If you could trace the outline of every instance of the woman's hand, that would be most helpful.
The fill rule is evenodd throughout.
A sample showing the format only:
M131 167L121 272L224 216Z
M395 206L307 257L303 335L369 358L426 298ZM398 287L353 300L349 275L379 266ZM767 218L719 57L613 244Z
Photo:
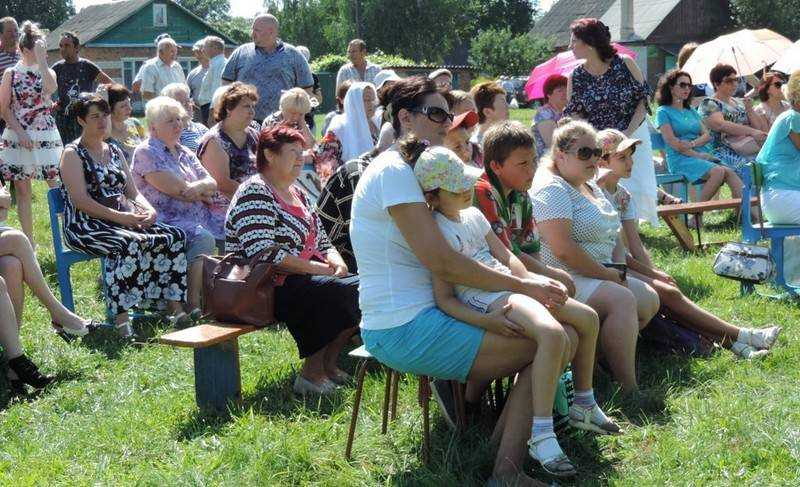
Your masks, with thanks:
M627 287L627 281L622 279L623 274L620 270L613 268L606 268L605 271L606 276L605 280L610 281L623 286Z
M690 142L678 139L676 142L677 147L676 148L677 151L682 153L691 150L693 147Z
M333 276L341 278L345 277L349 275L349 270L346 265L342 264L328 264L331 265L334 269L334 271Z
M768 134L765 132L758 130L753 129L755 130L752 134L752 135L756 141L760 144L763 144L766 139Z
M548 277L538 276L526 279L523 279L524 294L538 301L548 308L557 308L563 305L566 301L568 297L567 290L565 286L559 282Z
M333 266L327 263L312 260L308 262L310 269L309 274L314 275L326 275L331 276L335 275L336 270Z
M569 296L574 296L576 292L574 282L570 274L566 271L562 269L554 268L549 268L549 272L548 276L558 281L565 286L565 287Z
M34 46L34 53L36 58L40 65L47 66L46 41L41 37L40 39L36 40Z
M506 315L512 308L511 303L485 314L484 328L489 332L510 337L525 337L524 328L508 319Z
M117 219L117 223L124 226L129 228L136 229L146 228L144 226L148 219L148 214L139 214L131 212L123 212L118 215Z
M677 287L677 283L672 276L658 269L653 268L652 271L653 277L654 279L671 285Z
M157 217L157 212L153 209L148 209L144 212L140 214L146 216L146 218L143 222L141 226L146 229L151 227L152 225L156 223Z
M197 201L201 199L204 195L204 188L202 184L198 184L198 182L194 182L192 183L187 183L187 187L181 193L183 197L190 201Z
M32 140L25 130L20 130L17 134L18 142L24 149L31 150L34 148L34 144Z

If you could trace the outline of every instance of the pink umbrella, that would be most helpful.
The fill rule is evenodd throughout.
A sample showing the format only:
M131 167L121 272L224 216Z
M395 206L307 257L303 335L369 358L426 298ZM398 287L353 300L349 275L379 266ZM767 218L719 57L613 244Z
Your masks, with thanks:
M575 58L571 50L567 50L557 55L545 62L537 66L533 69L525 86L525 91L529 100L541 99L545 97L543 89L546 80L553 75L560 75L565 76L569 74L578 66L584 62ZM619 54L624 54L635 59L637 56L636 52L622 45L614 43L614 46Z

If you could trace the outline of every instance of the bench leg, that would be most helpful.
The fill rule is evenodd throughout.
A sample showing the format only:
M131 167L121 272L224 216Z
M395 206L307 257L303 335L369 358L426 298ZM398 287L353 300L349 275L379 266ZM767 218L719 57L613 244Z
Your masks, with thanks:
M57 277L61 298L61 302L63 306L73 312L74 312L74 304L72 290L71 286L70 271L69 265L57 264Z
M391 392L392 380L394 372L391 368L385 367L386 376L383 402L382 413L381 434L387 434L388 424L389 409L391 397Z
M396 371L393 371L392 378L392 387L390 407L390 416L389 414L390 421L395 421L396 417L397 410L398 394L400 373Z
M677 239L679 243L684 250L693 251L696 249L694 238L684 222L682 217L678 215L670 215L664 217L665 222Z
M362 396L363 391L363 387L367 365L367 360L362 360L358 366L356 376L356 389L350 425L346 446L345 455L345 459L349 461L351 457L352 448Z
M202 412L218 414L225 414L230 402L237 403L241 401L241 384L238 343L238 339L234 338L227 341L208 347L194 349L195 383L196 401L199 408Z
M429 379L427 376L420 376L419 381L419 388L418 399L422 410L423 420L423 449L422 453L423 463L427 464L429 462L430 454L430 429L429 406L431 393Z

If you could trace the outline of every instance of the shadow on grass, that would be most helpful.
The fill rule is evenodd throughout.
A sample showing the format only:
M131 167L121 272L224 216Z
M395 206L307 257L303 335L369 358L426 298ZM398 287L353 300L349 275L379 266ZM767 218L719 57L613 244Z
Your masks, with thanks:
M119 358L122 351L130 347L138 348L155 344L156 337L163 332L163 319L160 315L154 314L136 316L133 320L134 324L133 327L137 337L137 344L132 344L121 338L111 323L82 338L83 345L92 350L104 354L109 360L114 360Z

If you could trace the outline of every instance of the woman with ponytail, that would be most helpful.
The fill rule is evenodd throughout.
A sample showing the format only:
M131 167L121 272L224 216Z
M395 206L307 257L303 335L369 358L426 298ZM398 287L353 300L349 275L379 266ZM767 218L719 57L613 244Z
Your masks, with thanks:
M657 188L648 126L645 122L648 106L649 88L640 70L633 59L620 55L611 43L611 35L607 26L597 19L585 18L574 21L571 26L572 35L570 46L576 58L587 60L584 64L576 68L568 78L567 92L568 102L563 115L586 120L597 130L612 128L622 131L628 136L643 140L634 156L634 165L631 177L620 182L630 192L635 201L639 219L648 221L652 224L657 224Z

